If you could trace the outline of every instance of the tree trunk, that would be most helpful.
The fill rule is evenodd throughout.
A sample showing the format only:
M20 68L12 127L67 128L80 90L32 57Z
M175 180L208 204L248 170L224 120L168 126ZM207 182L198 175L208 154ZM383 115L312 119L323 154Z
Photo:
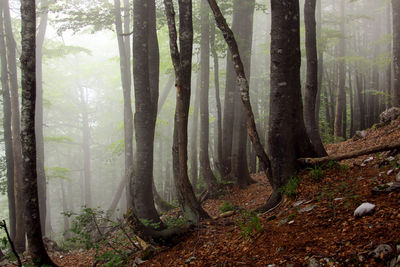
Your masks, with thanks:
M72 211L68 209L67 199L64 186L64 182L62 179L60 182L60 190L62 202L62 210L65 215L68 211ZM67 239L71 237L70 231L69 218L69 217L64 215L63 218L63 224L64 238Z
M270 125L268 139L268 148L271 164L271 185L274 192L264 209L268 209L275 206L280 201L281 197L279 189L287 183L298 167L297 158L303 155L315 155L312 144L309 139L304 125L301 93L300 76L300 61L299 2L295 0L271 0L272 27L271 32L271 82L270 105Z
M43 235L46 235L46 179L45 170L44 145L43 122L43 73L42 69L43 53L43 44L44 42L48 19L48 0L42 0L40 6L41 10L40 17L40 23L38 29L36 43L36 110L35 125L36 135L37 163L38 183L39 205L40 207L41 227Z
M22 41L21 40L22 53L20 58L22 75L21 77L22 95L21 134L23 162L23 190L25 201L25 228L27 233L30 255L34 264L40 266L45 265L56 266L47 254L42 239L38 194L38 181L36 165L36 161L37 157L36 152L35 127L35 108L36 88L35 65L36 20L35 1L25 0L21 0L21 7L22 29L21 31Z
M198 73L196 81L196 90L194 100L193 114L190 144L190 178L195 192L197 191L198 177L198 143L199 145L198 138L199 119L200 99L200 81L201 77Z
M89 208L93 207L92 203L91 186L91 162L90 139L90 128L89 124L88 103L88 95L87 88L81 88L80 91L81 104L82 120L82 143L83 155L84 187L84 205Z
M120 66L121 78L124 102L124 148L125 176L130 182L133 178L133 122L132 120L133 116L131 98L131 83L130 50L130 37L128 36L123 37L123 30L121 14L120 0L114 0L115 23L120 59ZM126 23L129 27L129 3L127 4L124 0L124 27L126 31ZM127 202L127 206L132 209L133 206L133 201L131 197L131 187L129 182L128 185L128 190L126 190ZM128 26L128 31L124 32L126 33L130 31Z
M6 47L4 37L5 36L4 29L4 5L0 3L0 45L1 67L1 79L3 102L3 124L5 147L6 162L7 180L7 195L8 199L9 219L9 226L11 239L14 240L16 233L16 218L14 188L14 169L13 148L11 124L11 111L10 88L9 84L7 56Z
M352 137L353 136L355 132L354 127L354 109L353 96L352 81L351 70L349 70L348 75L349 83L349 87L350 105L350 137Z
M222 142L223 144L222 135L222 115L220 95L219 76L219 60L217 52L215 45L215 23L212 23L211 30L211 35L210 44L213 58L214 66L214 77L215 95L216 99L217 117L217 150L216 148L217 155L217 159L215 162L221 175L222 173L221 163L223 158L223 153Z
M392 27L393 31L393 56L392 54L393 62L393 94L392 92L393 100L393 106L400 107L400 1L396 0L392 0L392 19L393 23Z
M346 46L345 45L345 40L344 36L345 32L345 0L341 0L341 17L340 30L342 35L339 40L339 52L338 57L340 57L339 64L339 85L337 90L336 111L335 119L334 132L335 140L339 140L340 137L345 139L345 135L343 135L344 127L344 120L346 120L345 112L346 108L345 83L346 78L345 61L344 59Z
M318 87L315 112L317 126L319 131L320 114L321 96L323 80L324 68L324 50L321 44L317 47L318 53ZM322 5L321 0L317 2L317 27L316 29L317 39L320 44L322 41Z
M202 177L206 183L208 191L214 194L217 188L217 181L211 169L210 164L208 146L209 148L209 92L210 56L210 37L210 24L208 6L206 1L202 0L200 4L201 6L201 29L200 52L200 73L201 77L200 79L201 83L200 100L200 156L199 154L200 162L200 172Z
M308 134L316 152L321 156L325 156L327 154L321 140L319 132L319 123L316 119L316 100L318 93L318 61L317 54L316 31L315 11L316 7L316 0L306 0L304 7L304 20L306 31L306 43L307 65L307 76L304 103L305 101L304 118L305 124Z
M188 116L190 101L191 77L192 49L193 43L192 0L179 0L179 50L177 42L177 33L175 23L175 14L172 0L164 0L169 31L171 56L174 67L176 79L177 96L174 129L173 156L174 170L174 180L178 195L178 200L183 211L185 218L195 224L199 223L200 218L209 218L208 214L201 207L194 194L193 189L189 181L187 169L187 136Z
M214 14L215 20L218 27L221 31L228 46L230 50L234 67L236 74L237 79L236 79L239 86L241 99L244 107L246 111L247 119L247 128L249 137L253 144L255 150L265 172L270 171L270 163L268 158L262 145L258 134L256 128L253 111L250 103L249 88L249 84L245 73L244 66L240 57L239 49L233 33L227 24L225 19L222 14L215 0L207 0ZM266 176L271 179L270 173Z
M20 133L20 111L19 109L18 82L16 56L16 45L12 30L10 13L8 0L6 1L2 1L4 5L4 23L6 35L8 66L8 70L10 81L10 93L12 116L12 131L14 166L14 187L16 218L16 235L14 241L15 248L19 252L23 252L25 249L25 241L24 212L24 198L22 192L23 183L22 170L21 138Z
M135 125L137 156L135 178L133 191L135 211L137 216L144 219L150 220L154 223L162 223L155 208L153 194L153 163L155 126L157 113L158 91L158 73L159 69L158 48L158 43L156 34L155 15L155 5L154 1L140 0L135 0L134 5L133 50L134 66L135 112Z
M387 67L386 72L386 86L385 95L386 93L385 101L386 109L390 108L391 106L391 100L390 96L392 91L392 63L390 62ZM389 37L392 33L391 8L390 2L388 2L387 5L386 10L387 24L386 26L387 30L387 34ZM392 56L392 42L388 42L387 47L387 52L390 57Z

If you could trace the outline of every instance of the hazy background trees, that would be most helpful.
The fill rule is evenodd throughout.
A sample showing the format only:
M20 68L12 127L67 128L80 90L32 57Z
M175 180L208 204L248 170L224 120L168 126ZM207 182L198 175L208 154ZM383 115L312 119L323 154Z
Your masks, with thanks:
M139 86L132 84L132 50L133 1L41 1L38 10L37 54L38 106L37 115L38 165L39 179L46 177L46 187L41 179L40 195L46 203L46 234L52 237L62 238L62 232L68 228L68 219L60 213L70 211L78 212L82 205L107 209L116 204L115 216L120 216L134 202L129 198L131 189L126 181L132 178L135 167L143 167L137 153L136 165L133 153L141 148L135 145L139 132L134 132L132 106L139 104L131 90L139 90ZM316 94L316 121L323 143L350 138L355 131L371 127L377 120L379 113L396 102L397 72L398 7L387 1L364 0L354 1L320 1L316 0L316 44L318 56L318 90ZM231 182L246 186L251 182L249 173L259 171L254 150L247 139L244 117L229 53L207 5L200 1L193 1L194 40L191 76L191 103L187 108L189 153L188 176L196 193L211 190L217 181ZM14 238L24 246L16 235L24 235L19 224L21 220L17 188L21 169L13 166L21 166L18 138L18 106L20 36L19 1L1 1L0 47L2 70L2 115L3 129L1 186L8 184L8 194L0 196L0 215L8 218ZM217 1L224 15L236 36L250 83L250 93L257 126L264 146L272 123L268 121L270 109L270 75L271 19L270 1ZM177 204L177 194L174 184L172 149L176 98L174 87L174 72L170 54L169 34L163 1L154 1L159 51L159 78L150 79L148 83L159 82L160 94L158 103L151 101L143 105L152 110L150 121L155 124L154 135L154 149L152 174L147 175L154 178L154 188L164 200ZM292 64L302 64L299 77L290 76L292 80L300 78L302 94L306 88L306 46L303 6L299 6L300 14L300 59ZM153 182L146 184L148 198L153 190ZM149 68L155 70L157 64L149 61ZM40 140L43 134L43 154ZM179 16L179 9L176 2L175 10ZM40 107L44 108L42 121ZM392 72L392 47L394 68ZM150 44L157 45L153 38Z

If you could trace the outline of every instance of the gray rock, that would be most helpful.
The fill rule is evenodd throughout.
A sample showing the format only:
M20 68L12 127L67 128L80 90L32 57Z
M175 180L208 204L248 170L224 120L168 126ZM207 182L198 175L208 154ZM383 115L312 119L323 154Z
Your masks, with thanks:
M369 252L367 256L379 259L378 258L380 259L385 258L385 257L393 252L393 250L390 245L384 244L379 244L374 250Z
M356 131L356 132L352 139L355 141L359 140L360 139L365 138L367 135L367 131L363 130L364 131Z
M389 169L391 170L388 170L386 174L389 176L390 175L395 171L393 169Z
M377 186L372 189L372 193L377 194L386 194L397 191L400 191L400 182L389 182L391 183L382 184ZM397 177L396 178L397 180Z
M368 158L363 161L363 164L366 164L372 161L373 159L372 155L371 157Z
M373 204L367 202L362 204L358 207L356 209L354 212L354 216L357 217L362 217L366 215L372 214L374 211L376 206Z
M394 107L393 107L386 110L379 115L380 122L383 123L388 123L392 121L392 120L396 120L400 115L400 108Z

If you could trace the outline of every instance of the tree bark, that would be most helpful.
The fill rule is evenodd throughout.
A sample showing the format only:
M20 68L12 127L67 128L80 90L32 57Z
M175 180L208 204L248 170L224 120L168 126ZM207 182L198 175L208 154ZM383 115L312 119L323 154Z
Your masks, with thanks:
M390 108L391 106L391 100L390 96L392 91L392 62L389 63L387 67L386 72L386 78L385 76L386 82L386 88L385 92L386 94L385 101L386 109ZM391 12L391 6L390 2L387 2L386 12L387 22L386 24L387 34L389 37L392 33L392 29ZM387 47L387 52L391 57L392 55L392 42L388 42Z
M335 119L334 132L335 140L339 140L340 137L345 139L345 135L343 135L344 127L344 120L346 120L345 112L346 108L345 82L346 78L345 61L344 59L346 50L344 34L345 34L345 0L341 0L341 4L340 13L341 17L340 30L342 35L339 40L339 52L338 56L340 57L339 63L339 85L337 90L336 111Z
M277 205L281 199L279 189L287 183L292 175L294 175L298 167L297 158L306 155L315 155L315 153L306 131L304 124L300 79L300 47L299 2L295 0L271 0L271 7L272 20L271 31L271 82L270 105L270 125L268 137L268 148L271 164L271 179L270 183L274 191L269 200L262 209L267 210Z
M201 77L198 73L196 81L196 89L194 99L193 115L192 122L191 132L190 145L190 176L191 182L195 192L197 191L198 177L198 143L199 145L198 138L199 119L200 99L200 81Z
M193 189L189 181L187 169L187 135L188 115L190 100L192 51L193 41L192 4L192 0L179 0L179 25L180 29L179 40L179 50L177 43L177 33L175 23L175 15L172 0L164 0L169 31L171 56L174 67L176 79L177 97L174 129L173 160L175 172L174 179L178 195L178 200L183 211L185 218L195 224L198 224L200 219L209 217L207 213L201 207L194 194Z
M4 29L4 6L4 2L0 4L0 45L1 67L1 79L3 102L3 127L4 131L5 151L6 159L7 181L7 195L8 199L9 219L10 235L12 240L14 240L16 233L16 217L14 187L14 170L13 147L11 124L11 111L10 88L9 84L7 55L6 46L4 38L5 34Z
M400 1L396 0L392 0L392 16L393 26L392 24L393 32L393 56L392 54L393 60L393 94L392 92L393 98L393 106L400 107Z
M217 117L217 146L216 153L217 151L217 156L216 165L221 175L222 173L221 163L223 158L222 139L222 112L220 96L219 75L219 61L217 51L215 47L215 23L212 23L211 30L210 46L213 58L214 66L214 77L215 95L216 99Z
M213 195L216 191L217 187L217 181L211 169L210 164L208 146L209 148L209 92L210 56L210 24L208 6L206 0L201 0L200 7L201 32L200 49L200 79L201 83L200 96L200 153L199 157L200 161L200 172L202 177L206 183L208 191Z
M115 23L120 59L120 69L124 103L124 150L125 176L130 182L133 178L133 139L133 116L131 98L131 78L130 55L130 36L123 36L123 28L121 16L121 11L120 0L114 0ZM131 187L129 182L126 190L127 200L127 205L129 208L133 208L133 201L131 197ZM129 9L124 0L124 16L125 14L124 27L126 31L126 23L129 27Z
M42 238L38 194L38 181L36 165L37 156L36 153L35 127L35 103L36 93L35 60L36 24L36 12L35 1L29 0L21 0L21 10L22 28L21 32L22 38L21 44L22 50L21 59L20 57L22 75L21 79L22 93L21 131L23 163L23 191L25 199L25 226L27 234L30 254L35 265L41 266L43 265L56 266L49 257L45 249Z
M318 95L318 59L317 54L316 31L315 11L316 9L316 0L306 0L304 7L304 20L306 32L306 44L307 66L307 76L304 103L305 101L304 118L305 124L308 134L316 152L321 156L327 155L327 154L321 140L319 132L319 123L316 119L316 99Z
M254 119L254 115L251 107L249 93L249 86L244 69L244 67L240 57L238 45L237 44L232 31L227 24L225 19L222 14L215 0L208 0L210 7L213 11L216 23L219 29L220 29L229 48L232 56L232 59L237 78L237 82L239 86L240 90L240 94L243 105L246 111L247 119L247 126L248 134L261 163L262 163L263 169L267 173L270 169L270 163L267 155L260 141L256 128ZM271 179L270 173L266 176Z
M37 162L38 184L39 201L41 221L41 227L43 235L46 235L46 197L46 180L45 169L44 146L43 121L43 73L42 69L43 53L43 44L44 42L48 19L48 0L42 0L40 3L40 22L38 29L36 43L36 111L35 124L36 136Z
M155 125L157 112L158 90L158 71L159 66L157 37L151 35L156 35L155 14L155 2L146 0L134 0L133 54L134 62L133 67L135 95L135 122L136 144L137 154L135 178L133 191L135 211L137 216L144 219L150 220L154 223L162 223L155 208L153 194L153 164Z
M14 241L15 248L19 252L23 252L25 249L25 241L24 212L24 198L22 192L23 183L22 172L22 163L20 127L20 117L18 89L19 89L18 82L16 56L16 45L12 30L9 6L9 1L2 1L4 4L4 23L6 35L7 54L8 62L8 70L10 81L10 93L12 116L11 114L12 122L12 131L14 166L14 187L16 217L16 235Z
M87 88L80 88L81 107L82 117L82 145L83 155L84 187L84 205L89 208L93 207L92 203L91 184L91 161L90 138L90 128L89 124L88 103L88 95Z

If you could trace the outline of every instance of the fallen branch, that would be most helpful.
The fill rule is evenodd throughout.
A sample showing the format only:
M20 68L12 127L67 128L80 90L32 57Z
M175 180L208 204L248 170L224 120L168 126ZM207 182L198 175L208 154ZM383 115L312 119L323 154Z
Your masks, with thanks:
M340 161L346 159L354 158L359 156L371 154L380 152L384 151L388 151L396 149L400 149L400 144L398 141L397 143L381 145L376 146L365 149L354 151L349 153L323 157L317 158L302 158L298 159L298 162L304 166L314 165L318 165L331 161Z
M1 227L5 230L8 240L10 244L11 249L13 253L16 257L18 262L18 266L21 267L22 267L22 263L20 258L17 252L16 251L14 244L12 241L8 231L7 226L5 220L3 220L1 224L0 222L0 227Z

